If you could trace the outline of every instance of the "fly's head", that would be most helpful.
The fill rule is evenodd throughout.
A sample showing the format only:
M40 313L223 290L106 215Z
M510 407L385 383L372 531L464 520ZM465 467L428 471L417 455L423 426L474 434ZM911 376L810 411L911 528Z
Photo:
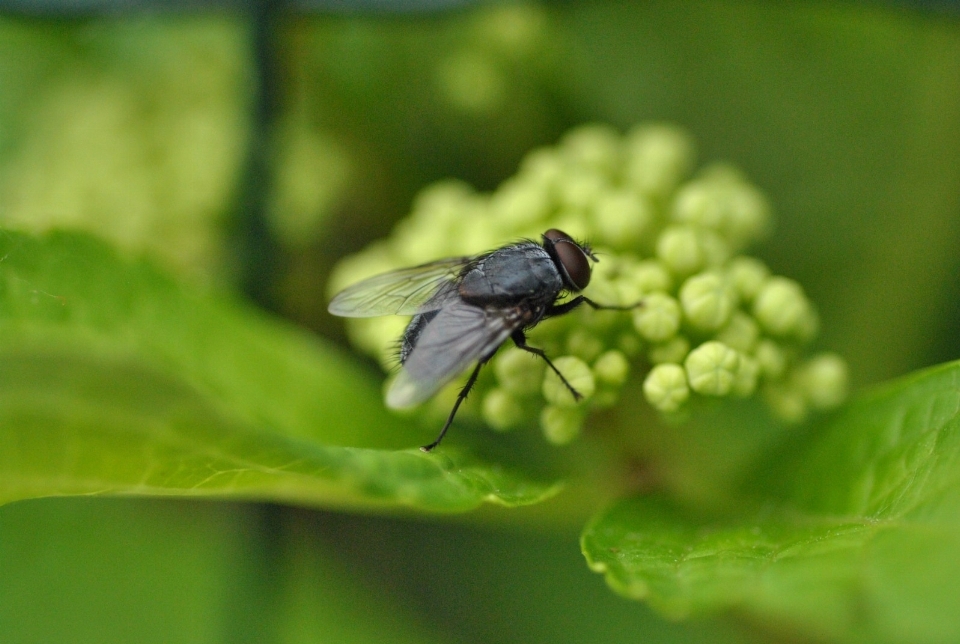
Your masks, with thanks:
M577 292L581 291L587 287L591 278L591 268L589 260L597 261L596 257L588 246L577 242L567 234L557 229L549 229L543 235L543 246L553 260L563 279L565 287L572 291Z

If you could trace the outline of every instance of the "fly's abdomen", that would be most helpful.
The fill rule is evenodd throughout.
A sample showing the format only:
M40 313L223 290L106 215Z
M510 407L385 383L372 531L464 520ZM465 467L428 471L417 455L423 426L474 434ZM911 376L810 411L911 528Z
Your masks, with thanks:
M415 347L419 338L423 331L432 319L438 314L439 310L435 310L424 313L415 315L407 326L401 339L399 359L401 365L405 364L410 354Z

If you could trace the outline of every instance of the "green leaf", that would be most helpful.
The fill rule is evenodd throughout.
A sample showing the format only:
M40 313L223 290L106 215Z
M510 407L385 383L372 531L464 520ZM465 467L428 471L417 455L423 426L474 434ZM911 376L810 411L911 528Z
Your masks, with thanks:
M620 502L596 517L582 535L582 547L592 569L604 573L610 585L621 594L644 599L673 617L733 608L746 611L765 621L800 627L811 635L863 641L952 642L960 637L960 363L951 363L899 380L855 401L804 439L804 449L794 446L764 464L763 471L747 486L745 508L712 512L682 508L661 498L636 498Z
M464 511L487 501L509 505L531 504L554 493L556 485L536 482L445 448L440 454L426 455L415 449L394 449L423 443L424 434L385 412L377 383L349 361L316 338L239 303L225 301L181 287L147 263L121 259L105 244L81 234L53 233L42 239L5 231L0 236L0 503L41 496L80 494L182 495L276 500L306 504L403 506L436 511Z

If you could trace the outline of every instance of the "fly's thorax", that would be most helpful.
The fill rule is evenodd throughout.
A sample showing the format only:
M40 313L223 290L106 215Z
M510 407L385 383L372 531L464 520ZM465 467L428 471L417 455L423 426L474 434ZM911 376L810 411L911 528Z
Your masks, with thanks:
M563 288L563 280L552 258L540 245L533 242L525 242L497 250L479 259L463 274L459 286L460 295L467 302L481 306L512 306L527 302L532 306L547 306L555 300Z

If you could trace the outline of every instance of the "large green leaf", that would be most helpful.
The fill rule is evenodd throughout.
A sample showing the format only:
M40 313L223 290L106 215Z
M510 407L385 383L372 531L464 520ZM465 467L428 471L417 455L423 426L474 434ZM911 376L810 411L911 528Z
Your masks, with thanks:
M57 232L41 239L11 232L0 233L0 503L32 497L77 494L183 495L268 499L323 505L396 505L441 511L467 510L486 500L509 505L532 503L553 493L555 486L534 482L447 449L430 456L408 448L422 443L423 433L385 413L375 381L319 340L244 306L189 291L144 262L122 260L107 246L87 236Z
M678 507L663 499L639 498L623 501L598 516L585 530L581 544L592 568L605 573L611 586L630 597L643 598L673 616L731 608L745 610L765 620L795 624L816 635L863 641L956 642L960 635L960 363L952 363L913 375L857 400L808 437L807 448L771 459L746 491L752 509L712 514Z

